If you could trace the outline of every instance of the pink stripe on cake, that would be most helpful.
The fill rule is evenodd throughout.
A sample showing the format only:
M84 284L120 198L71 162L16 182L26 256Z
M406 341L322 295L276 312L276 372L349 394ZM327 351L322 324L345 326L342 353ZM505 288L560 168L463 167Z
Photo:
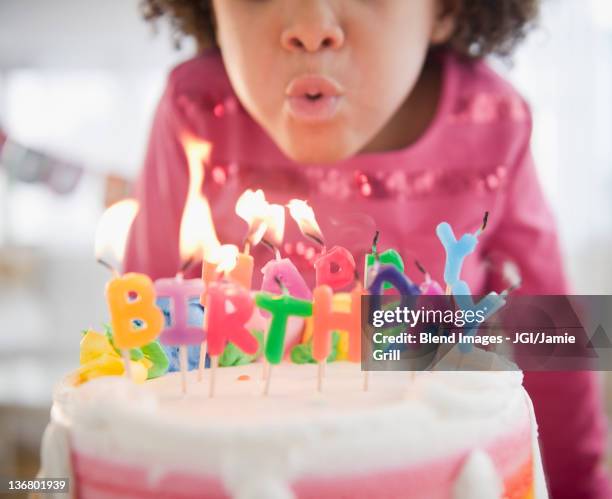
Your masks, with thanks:
M90 456L85 453L73 451L72 460L78 497L85 499L102 499L118 497L141 498L170 497L178 499L202 498L207 499L222 499L230 497L219 479L209 476L170 471L155 478L155 465L144 466ZM469 452L467 450L443 459L420 463L409 468L391 469L373 473L323 477L302 478L291 485L299 499L350 499L385 497L422 498L425 493L429 499L450 499L452 495L452 486ZM494 465L507 485L517 482L517 475L521 475L522 488L533 478L525 475L531 461L531 442L529 424L497 440L485 449L492 459ZM523 492L506 490L505 497L521 497Z

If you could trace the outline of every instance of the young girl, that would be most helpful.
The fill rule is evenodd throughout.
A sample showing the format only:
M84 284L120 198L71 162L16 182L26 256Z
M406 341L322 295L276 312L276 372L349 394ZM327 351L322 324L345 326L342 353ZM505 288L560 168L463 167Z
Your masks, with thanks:
M567 293L554 223L538 184L530 152L531 119L528 107L518 93L481 60L487 53L509 53L537 12L537 0L195 0L149 0L144 3L148 19L169 16L177 31L194 36L205 51L173 70L156 114L145 166L136 191L141 205L128 250L127 268L157 277L174 275L180 265L178 247L179 225L188 187L189 174L184 139L187 135L212 144L202 189L210 203L219 241L241 245L246 228L234 212L235 201L246 188L262 188L270 202L285 204L292 198L305 199L313 206L328 246L338 244L349 248L361 263L376 229L381 233L381 248L396 247L407 264L407 274L416 280L421 278L411 263L417 258L436 279L441 280L445 254L434 232L439 221L448 220L458 234L476 231L486 210L492 215L475 254L467 258L463 274L475 293L506 288L501 266L510 261L520 270L523 294ZM605 439L605 424L594 372L561 373L525 373L525 385L534 400L545 464L552 499L609 498L602 462ZM303 238L294 223L288 223L282 250L307 276L319 247ZM253 253L260 266L271 254L258 246Z

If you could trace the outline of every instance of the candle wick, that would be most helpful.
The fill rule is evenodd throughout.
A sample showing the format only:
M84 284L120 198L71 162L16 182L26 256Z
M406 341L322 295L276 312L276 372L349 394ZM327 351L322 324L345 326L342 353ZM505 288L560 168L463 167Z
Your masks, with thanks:
M378 252L377 248L378 242L380 236L380 232L377 230L373 238L372 245L372 252L376 260L379 260Z
M282 293L282 294L286 295L288 294L288 290L287 288L282 281L280 277L281 276L275 275L274 278L275 281L279 287Z
M520 282L522 281L518 281L502 291L501 295L505 297L506 296L520 288L522 283Z
M177 274L181 274L182 275L186 273L191 267L194 262L194 260L193 256L191 256L185 261L184 261L179 270Z
M271 242L264 238L262 238L261 243L267 248L274 253L276 253L278 250Z
M423 265L417 260L415 258L414 262L419 271L424 274L427 275L427 272Z
M483 217L482 226L481 224L480 232L483 232L485 229L487 225L489 216L489 211L485 211L485 213Z
M119 272L117 270L113 265L101 258L97 258L97 263L101 264L104 267L111 271L114 276L117 277L119 276Z
M304 235L312 240L316 243L323 248L323 253L325 249L325 244L324 240L320 237L314 234L310 233L305 233Z

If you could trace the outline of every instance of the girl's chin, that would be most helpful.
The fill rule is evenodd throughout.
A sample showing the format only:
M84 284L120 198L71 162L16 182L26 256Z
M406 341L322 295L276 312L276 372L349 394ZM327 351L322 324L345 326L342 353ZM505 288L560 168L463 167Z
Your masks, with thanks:
M316 140L306 141L298 143L292 142L288 144L279 144L284 153L292 160L299 163L315 163L319 164L334 163L348 159L358 151L359 147L350 147L341 140L329 140L328 136L325 140Z

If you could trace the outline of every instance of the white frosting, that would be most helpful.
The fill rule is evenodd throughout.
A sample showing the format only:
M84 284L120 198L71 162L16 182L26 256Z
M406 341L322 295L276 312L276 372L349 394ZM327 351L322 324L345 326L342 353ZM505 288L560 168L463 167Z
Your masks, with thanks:
M531 434L533 454L534 491L534 497L537 499L548 499L549 496L544 472L538 440L538 427L532 401L527 395L526 399L529 409Z
M198 383L195 370L188 373L188 395L180 395L180 373L173 373L141 385L135 385L125 378L99 378L77 388L62 386L56 393L53 421L70 427L71 443L78 451L147 464L153 483L170 470L190 471L220 477L232 495L245 499L267 498L282 499L293 497L287 484L301 476L326 476L408 465L463 450L483 447L502 434L524 426L529 418L521 372L424 372L413 378L409 372L374 372L370 374L370 390L362 391L362 372L357 364L340 362L327 365L323 394L316 391L317 365L282 364L273 368L270 395L262 397L261 364L219 369L216 378L217 386L215 398L208 399L209 371L203 383ZM239 381L239 375L247 375L251 379Z
M72 484L73 477L70 462L70 455L68 430L66 426L52 421L45 430L42 441L41 450L41 471L38 475L38 478L68 478ZM45 496L54 499L65 499L68 495L64 493L50 493ZM70 495L72 498L74 488L72 486Z
M467 457L455 482L453 489L453 499L498 499L502 497L503 487L502 481L498 475L491 459L483 450L475 450Z

